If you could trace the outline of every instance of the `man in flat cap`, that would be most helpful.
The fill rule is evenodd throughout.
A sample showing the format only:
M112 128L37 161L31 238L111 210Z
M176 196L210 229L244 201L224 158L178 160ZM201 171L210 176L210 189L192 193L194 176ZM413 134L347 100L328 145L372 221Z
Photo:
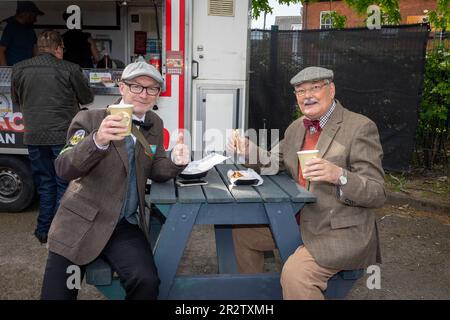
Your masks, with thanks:
M32 57L37 54L37 46L36 48L37 38L33 26L37 20L37 16L41 16L45 14L38 8L34 2L30 1L17 1L16 15L5 19L7 23L0 40L0 66L11 66L18 62Z
M297 216L303 242L284 264L281 275L281 282L284 299L323 299L328 280L339 271L363 268L381 262L378 233L373 209L383 205L386 198L384 186L384 173L381 164L383 153L376 125L366 117L345 109L335 98L335 86L333 82L333 71L318 67L307 67L291 79L299 108L303 115L300 119L295 120L287 129L283 140L267 154L246 139L241 138L241 149L245 149L246 159L252 153L266 154L268 158L253 166L259 168L263 174L276 174L279 169L285 170L303 186L307 186L305 179L310 181L309 189L317 198L317 202L306 205ZM243 227L233 228L233 236L239 271L243 273L263 273L264 256L262 251L273 250L275 246L269 227ZM298 150L319 150L320 158L312 159L307 163L306 168L299 169ZM234 150L233 144L229 143L228 148ZM268 163L265 167L259 163Z
M152 66L143 60L129 64L123 71L119 87L122 96L118 104L130 104L134 105L133 114L132 134L125 137L120 135L127 132L127 125L123 123L121 115L109 115L107 109L99 109L79 112L73 120L68 132L67 145L56 160L56 172L63 179L71 181L53 221L48 237L49 252L41 296L42 299L76 299L78 290L68 288L66 284L68 277L67 268L72 265L79 265L83 274L87 264L100 257L107 261L117 273L126 292L126 299L156 299L158 295L159 278L153 258L152 249L148 240L148 205L145 201L145 185L148 178L157 182L162 182L175 177L184 169L191 157L186 145L182 144L183 137L181 133L172 152L172 159L167 158L163 145L163 122L151 109L156 103L164 84L161 74Z

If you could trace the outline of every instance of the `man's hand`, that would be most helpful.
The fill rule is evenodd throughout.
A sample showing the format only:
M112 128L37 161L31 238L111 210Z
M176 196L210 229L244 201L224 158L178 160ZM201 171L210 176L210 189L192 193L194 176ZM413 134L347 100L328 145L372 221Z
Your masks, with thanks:
M190 153L188 147L183 143L184 139L184 135L181 131L178 136L177 142L172 151L172 158L174 163L179 166L186 165L190 162Z
M251 142L248 138L239 136L240 137L235 137L231 136L228 141L227 144L227 151L230 153L236 153L244 155L247 160L248 158L250 153L256 150L257 150L257 148L255 144Z
M96 134L95 140L98 145L104 146L108 145L112 141L117 141L122 140L126 137L117 135L119 134L127 132L128 128L127 125L122 122L123 116L121 115L109 115L104 118Z
M306 168L302 172L305 179L309 179L312 181L323 181L331 183L337 185L339 184L339 177L343 174L343 169L324 159L318 158L313 158L306 162Z

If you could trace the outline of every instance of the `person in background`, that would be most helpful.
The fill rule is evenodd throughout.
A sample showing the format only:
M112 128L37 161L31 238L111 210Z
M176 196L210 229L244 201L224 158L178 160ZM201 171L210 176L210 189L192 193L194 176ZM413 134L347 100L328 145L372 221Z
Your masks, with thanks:
M78 292L77 288L69 289L66 284L70 276L67 272L68 266L79 265L83 277L86 265L100 257L107 261L117 273L126 294L126 299L157 299L160 282L156 268L148 235L148 205L145 200L145 185L148 178L158 183L174 178L183 170L190 160L190 153L186 145L182 143L183 137L181 132L171 154L171 158L167 158L163 143L163 122L159 116L150 109L156 104L164 84L163 76L154 68L143 60L129 64L123 71L119 87L122 96L116 103L133 105L133 126L132 133L125 137L119 134L127 132L128 126L122 122L123 116L108 114L107 109L95 109L78 113L72 122L67 135L67 144L56 160L56 172L63 178L71 181L50 229L48 246L49 252L42 288L41 299L76 299Z
M23 114L24 124L26 129L24 133L24 144L27 145L34 179L39 195L40 204L35 235L41 243L46 243L48 231L62 196L67 188L67 182L57 176L55 172L54 161L65 144L67 131L72 120L80 109L80 105L90 104L94 98L86 79L85 79L79 66L62 59L64 47L61 35L55 31L43 31L38 38L38 45L39 55L15 64L12 69L11 84L11 95L13 103L18 106Z
M100 60L100 55L94 40L92 38L90 33L84 32L80 29L70 29L62 35L64 42L65 47L64 56L64 60L70 61L77 64L83 68L93 68L96 63ZM67 21L70 15L64 11L63 15L64 21Z
M303 242L287 260L283 266L280 280L284 299L324 299L323 293L326 289L328 280L339 271L363 268L381 262L378 231L373 208L382 207L386 199L382 162L383 152L376 124L365 116L347 110L335 98L336 89L333 81L334 71L319 67L308 67L301 71L291 79L298 105L303 115L288 127L283 140L268 153L255 145L245 138L239 138L238 144L246 157L257 152L259 156L259 164L252 165L267 174L276 174L281 167L302 186L306 186L306 179L310 179L310 191L317 197L317 203L306 204L299 214L299 225ZM253 227L243 226L232 229L238 268L241 273L263 273L264 251L275 249L275 243L268 227ZM297 153L301 150L319 150L320 157L306 161L306 168L300 168ZM229 151L236 151L236 146L229 141L228 147ZM265 167L260 163L269 163Z
M37 54L36 42L37 40L33 25L37 20L37 16L42 16L45 12L40 11L34 2L30 1L18 1L15 15L4 20L7 24L0 40L0 66L11 66L18 62L32 57Z
M120 60L111 58L109 54L107 53L106 52L98 62L96 67L100 69L104 68L107 69L121 69L125 68L125 64Z

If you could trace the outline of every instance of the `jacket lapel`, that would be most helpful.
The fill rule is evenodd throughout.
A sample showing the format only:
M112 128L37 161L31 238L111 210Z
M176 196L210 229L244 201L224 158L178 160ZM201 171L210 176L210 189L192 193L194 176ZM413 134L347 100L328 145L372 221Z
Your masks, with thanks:
M336 100L336 106L331 116L320 135L317 145L317 149L319 150L319 157L323 158L330 146L337 132L340 128L340 123L342 122L343 114L343 108L341 104Z
M140 159L146 157L143 153L143 148L138 141L136 141L135 152L135 159L136 173L137 177L141 177L145 175L144 170L143 172L144 166L141 164L145 163L142 161L145 159ZM141 199L141 196L146 193L145 192L145 186L140 183L141 179L137 179L137 186L139 195L139 199Z

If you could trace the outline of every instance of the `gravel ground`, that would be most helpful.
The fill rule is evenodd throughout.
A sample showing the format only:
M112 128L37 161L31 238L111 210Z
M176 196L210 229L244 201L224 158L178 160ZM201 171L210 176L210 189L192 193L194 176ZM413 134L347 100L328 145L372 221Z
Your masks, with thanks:
M365 286L368 275L359 280L346 299L380 299L450 299L450 220L448 216L419 211L406 207L386 206L377 212L382 242L381 289L370 290ZM27 211L20 213L0 213L0 299L38 299L40 291L47 253L45 246L39 244L32 234L34 229L37 210L36 206ZM215 257L214 234L212 226L195 226L178 271L179 274L216 273L217 265ZM78 299L105 299L102 295L92 286L83 284ZM267 258L266 270L280 270L279 258Z

